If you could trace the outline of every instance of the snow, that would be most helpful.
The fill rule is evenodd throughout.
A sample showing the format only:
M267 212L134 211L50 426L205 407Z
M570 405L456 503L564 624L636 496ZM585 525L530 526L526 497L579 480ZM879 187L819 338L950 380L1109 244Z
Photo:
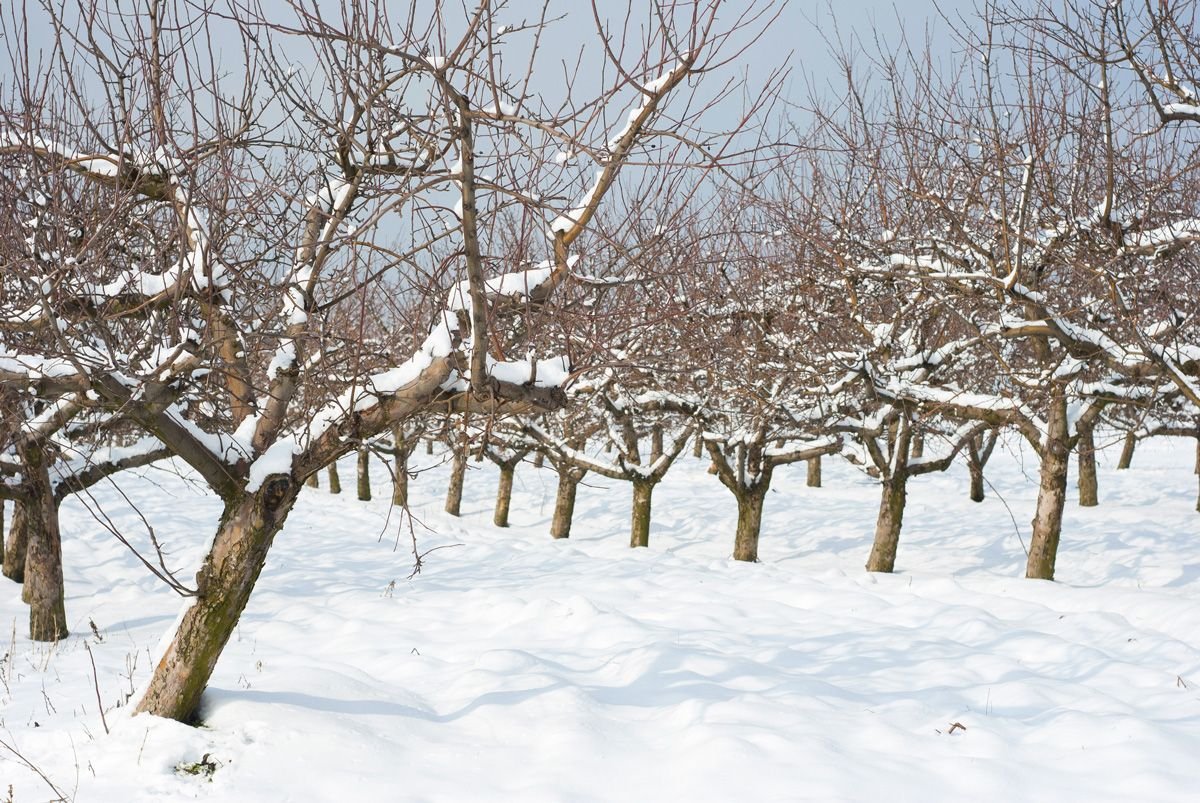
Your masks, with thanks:
M593 182L590 188L572 209L554 219L550 226L551 231L557 233L567 233L577 225L586 211L593 203L596 195L600 188L604 173L604 170L596 170Z
M1116 448L1101 450L1101 508L1068 507L1057 583L1024 580L1021 541L1034 505L1034 460L1014 437L988 464L988 500L968 502L965 467L912 481L896 576L864 573L878 485L838 459L825 460L824 489L805 488L803 466L778 469L764 514L760 565L729 561L735 517L733 498L686 453L656 491L650 549L628 549L629 485L590 478L580 490L572 538L554 543L546 534L556 484L552 470L519 467L510 529L490 526L495 467L471 462L461 520L441 513L444 459L417 453L419 475L411 484L421 551L441 546L409 581L408 522L385 504L305 488L211 682L199 729L111 708L146 682L158 642L179 612L181 600L154 580L72 498L62 508L68 615L74 636L53 647L23 639L27 614L14 585L1 585L0 735L77 800L341 801L348 795L366 800L850 800L1191 801L1200 782L1200 543L1190 440L1157 438L1140 446L1130 471L1115 472ZM181 578L196 570L220 507L192 483L153 468L116 478L150 521ZM0 746L0 789L22 802L56 796ZM146 527L102 484L96 496L130 540L147 545ZM210 781L175 772L207 754L217 767ZM94 686L98 686L111 735L99 720ZM387 472L375 464L377 492Z

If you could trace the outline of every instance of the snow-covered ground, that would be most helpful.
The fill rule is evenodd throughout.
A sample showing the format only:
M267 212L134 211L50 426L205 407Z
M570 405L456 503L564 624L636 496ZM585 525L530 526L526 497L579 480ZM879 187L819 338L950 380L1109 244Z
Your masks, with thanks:
M387 506L384 468L375 471L377 502L307 489L275 545L250 605L207 691L202 728L192 728L112 708L148 678L150 655L181 606L76 500L63 511L71 639L55 646L30 644L16 586L0 580L0 738L46 775L41 779L0 746L0 794L21 803L53 798L49 782L79 801L561 800L730 801L806 800L1189 801L1200 797L1200 526L1190 440L1144 443L1130 471L1114 472L1115 448L1101 454L1101 508L1067 510L1056 583L1023 580L1023 543L1034 506L1029 455L998 453L989 467L989 499L980 505L967 501L965 469L913 480L896 575L868 575L863 569L878 500L872 482L839 460L826 460L824 489L804 488L803 465L781 470L767 504L760 565L731 561L734 502L698 459L684 458L657 491L650 549L628 549L629 487L593 477L581 494L571 541L555 543L546 535L555 485L551 469L519 468L510 530L490 524L495 471L473 463L460 521L440 512L446 467L434 464L412 484L418 541L425 569L412 580L408 521ZM189 580L212 533L217 507L197 487L162 470L121 477L121 484ZM120 531L144 545L147 526L107 488L96 495ZM176 768L205 761L216 771L193 777Z

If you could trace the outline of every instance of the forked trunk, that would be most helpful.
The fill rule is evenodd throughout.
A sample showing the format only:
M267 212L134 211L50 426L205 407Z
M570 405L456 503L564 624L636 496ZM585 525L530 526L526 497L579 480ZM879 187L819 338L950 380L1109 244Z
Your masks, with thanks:
M1077 427L1078 435L1077 447L1079 503L1081 507L1092 507L1098 505L1098 487L1095 452L1094 432L1091 426L1082 425Z
M460 516L461 504L468 458L467 448L463 447L455 449L452 461L445 505L445 512L454 516Z
M866 567L868 571L890 573L894 571L906 500L907 472L901 469L894 472L892 477L881 482L881 498L873 545Z
M25 524L27 544L22 598L30 605L30 639L36 641L57 641L68 635L65 611L63 574L58 511L44 458L39 448L33 447L22 456L28 472L27 485L32 495Z
M560 466L558 472L558 480L554 511L551 524L550 533L553 539L562 539L569 538L570 534L578 486L586 472L566 466Z
M273 538L281 528L300 488L284 475L270 478L259 491L242 495L227 503L210 551L197 578L198 596L184 614L172 641L156 667L145 694L137 705L137 711L186 722L194 719L203 693L221 652L234 630L265 562Z
M332 494L341 494L341 488L340 477L336 461L330 463L327 471L328 475L329 491Z
M1038 497L1027 564L1026 578L1053 580L1056 557L1060 539L1066 492L1070 452L1067 428L1067 411L1065 395L1061 389L1056 387L1051 399L1048 416L1046 437L1042 448Z
M808 487L818 488L822 486L822 459L819 455L810 459L807 462L807 471L806 482Z
M372 497L371 490L369 470L370 452L365 446L358 450L357 463L357 498L361 501L370 501Z
M652 495L655 483L643 479L633 480L633 499L631 533L631 547L647 547L649 542Z
M1117 466L1117 470L1124 470L1130 467L1137 441L1134 432L1130 431L1125 434L1122 449Z
M508 521L511 499L515 465L501 465L494 515L494 525L498 527L509 527Z
M765 497L765 487L760 487L737 494L738 515L733 558L740 561L758 562L758 546L761 528L763 506Z
M968 452L967 465L970 482L969 499L978 503L984 501L985 497L984 478L983 467L978 458L976 448L971 444Z
M24 578L28 537L26 522L29 515L27 503L17 500L14 504L13 513L9 530L9 536L5 544L2 572L5 576L18 583L24 583Z

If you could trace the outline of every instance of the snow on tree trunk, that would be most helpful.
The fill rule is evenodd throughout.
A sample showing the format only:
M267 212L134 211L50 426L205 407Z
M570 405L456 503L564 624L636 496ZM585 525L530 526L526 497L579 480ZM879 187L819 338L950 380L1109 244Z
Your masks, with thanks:
M370 453L369 449L364 446L358 450L357 459L357 498L361 501L370 501L372 497L371 492L369 469Z
M1070 453L1067 428L1067 407L1065 395L1061 387L1055 386L1049 406L1047 420L1047 431L1042 450L1037 507L1032 524L1033 531L1029 551L1026 578L1053 580L1057 550L1059 545L1065 501Z
M894 570L906 501L906 487L908 476L904 469L897 469L892 477L881 482L881 498L872 549L866 567L868 571L890 573Z
M806 483L808 487L818 488L822 487L822 459L820 455L816 457L810 458L807 462L807 470Z
M1130 467L1137 441L1136 435L1131 431L1125 434L1123 441L1123 445L1117 466L1117 470L1124 470Z
M269 548L296 499L300 487L285 476L270 477L257 492L241 494L227 503L211 549L197 578L198 596L184 613L173 639L157 666L136 711L185 722L192 721L221 651L231 636L265 562Z
M501 465L493 522L495 526L504 528L510 526L508 521L511 501L515 465Z
M328 475L329 491L332 494L341 494L341 487L340 478L336 461L330 463L327 471Z
M1079 506L1084 507L1093 507L1098 505L1098 484L1095 452L1094 429L1089 425L1079 425L1078 430L1078 438L1077 447Z
M646 480L638 479L632 482L633 488L633 498L630 547L647 547L649 542L652 495L655 483Z
M9 536L6 542L3 560L3 575L20 584L24 582L25 565L28 540L28 528L26 523L29 516L27 504L22 501L15 501L14 508L9 530Z
M68 633L65 610L63 574L58 512L44 456L37 445L25 451L23 456L28 475L25 482L32 496L25 523L27 542L24 576L23 599L30 604L30 639L36 641L56 641L66 637Z
M736 494L738 514L733 557L736 561L758 562L758 546L761 529L762 513L765 496L765 488L756 488Z

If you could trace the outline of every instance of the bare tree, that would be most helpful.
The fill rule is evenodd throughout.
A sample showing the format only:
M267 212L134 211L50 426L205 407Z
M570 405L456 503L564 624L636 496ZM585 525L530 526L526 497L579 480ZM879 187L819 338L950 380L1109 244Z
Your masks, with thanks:
M656 3L649 16L613 25L595 8L598 41L614 76L585 95L582 75L556 109L533 83L538 44L548 27L547 14L527 25L501 27L489 2L461 15L439 4L430 15L392 19L384 2L349 3L335 20L299 0L286 18L234 5L225 13L149 0L141 15L90 5L44 7L56 37L43 73L30 73L34 54L15 51L0 132L5 177L55 174L57 184L89 202L92 214L82 229L135 256L110 264L89 258L91 243L76 244L60 220L53 235L63 244L45 262L14 255L4 271L29 275L27 307L5 300L5 318L27 330L59 319L103 346L97 356L5 336L0 382L38 394L77 393L130 417L196 470L224 503L220 523L192 600L137 709L182 720L191 715L305 479L394 425L432 410L490 416L559 408L572 366L547 303L572 272L581 238L628 162L646 162L643 144L659 124L688 131L703 101L664 119L668 96L717 63L717 49L747 41L746 27L762 21L758 8L738 14L722 29L716 3ZM382 348L342 338L344 319L369 306L385 286L402 313L420 321ZM515 216L528 238L541 237L541 261L530 266L491 246ZM148 326L147 310L168 320L152 358L123 347L119 326ZM707 164L712 155L683 136L672 154L681 162ZM585 178L554 160L555 152L580 154L595 167ZM212 43L218 38L243 52L218 63ZM26 42L20 17L7 29L5 42ZM73 281L47 284L48 270ZM23 209L13 207L6 220L20 221ZM185 391L202 400L184 405Z

